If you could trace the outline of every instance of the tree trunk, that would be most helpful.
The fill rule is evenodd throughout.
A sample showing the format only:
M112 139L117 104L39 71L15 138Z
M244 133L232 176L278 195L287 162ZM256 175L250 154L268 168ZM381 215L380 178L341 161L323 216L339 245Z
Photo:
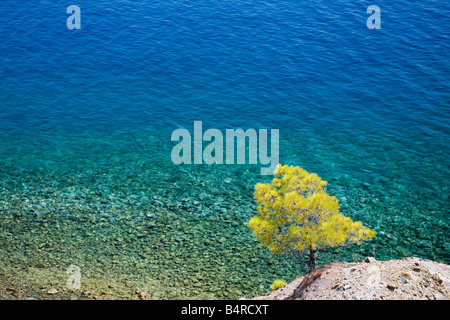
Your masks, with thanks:
M310 247L310 251L309 266L309 272L313 271L315 269L316 259L316 255L315 257L316 250L314 250L311 248Z

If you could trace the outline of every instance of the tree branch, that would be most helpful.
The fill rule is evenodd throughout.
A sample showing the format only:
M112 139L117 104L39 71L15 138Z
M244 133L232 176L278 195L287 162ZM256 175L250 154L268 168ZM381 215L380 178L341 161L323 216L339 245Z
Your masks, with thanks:
M309 260L303 260L299 258L301 257L294 252L296 251L291 250L291 254L299 261L302 263L308 264L309 262Z
M316 249L316 251L321 252L322 252L329 249L333 249L341 247L343 247L358 243L358 241L352 241L354 242L350 242L339 245L332 247L324 248L320 249Z

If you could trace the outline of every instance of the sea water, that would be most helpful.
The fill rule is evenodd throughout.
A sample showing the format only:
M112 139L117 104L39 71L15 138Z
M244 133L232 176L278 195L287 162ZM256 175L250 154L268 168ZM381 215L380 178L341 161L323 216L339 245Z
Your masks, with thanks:
M359 261L368 255L383 260L414 256L450 264L449 213L449 63L449 3L429 0L419 2L363 1L85 1L2 1L0 5L0 285L24 291L23 296L40 297L53 287L67 298L68 266L78 266L81 278L79 289L99 298L137 298L136 292L146 292L148 299L233 299L265 294L275 278L290 281L307 270L288 255L270 255L245 226L256 210L253 194L256 182L270 182L270 176L260 175L260 165L175 165L171 159L173 130L184 128L193 132L194 121L201 121L205 129L279 129L279 162L299 166L328 180L328 192L339 199L342 213L379 232L375 238L360 246L350 246L319 256L319 264L331 261ZM76 4L81 10L81 29L68 30L66 8ZM367 7L375 4L381 8L381 29L367 29Z

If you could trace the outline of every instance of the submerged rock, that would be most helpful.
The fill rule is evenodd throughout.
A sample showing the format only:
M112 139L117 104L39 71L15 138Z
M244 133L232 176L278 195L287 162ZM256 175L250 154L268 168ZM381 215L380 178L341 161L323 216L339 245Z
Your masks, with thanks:
M48 290L47 293L51 295L53 295L59 292L58 291L56 288L52 288Z

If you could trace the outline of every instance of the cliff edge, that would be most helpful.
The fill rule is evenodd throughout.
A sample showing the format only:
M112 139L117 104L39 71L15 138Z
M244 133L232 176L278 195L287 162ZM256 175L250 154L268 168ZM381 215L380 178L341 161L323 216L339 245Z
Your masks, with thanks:
M302 277L298 278L284 287L271 292L264 296L252 298L252 300L385 300L450 300L450 266L448 265L418 258L406 258L402 260L378 261L370 256L360 263L329 263Z

